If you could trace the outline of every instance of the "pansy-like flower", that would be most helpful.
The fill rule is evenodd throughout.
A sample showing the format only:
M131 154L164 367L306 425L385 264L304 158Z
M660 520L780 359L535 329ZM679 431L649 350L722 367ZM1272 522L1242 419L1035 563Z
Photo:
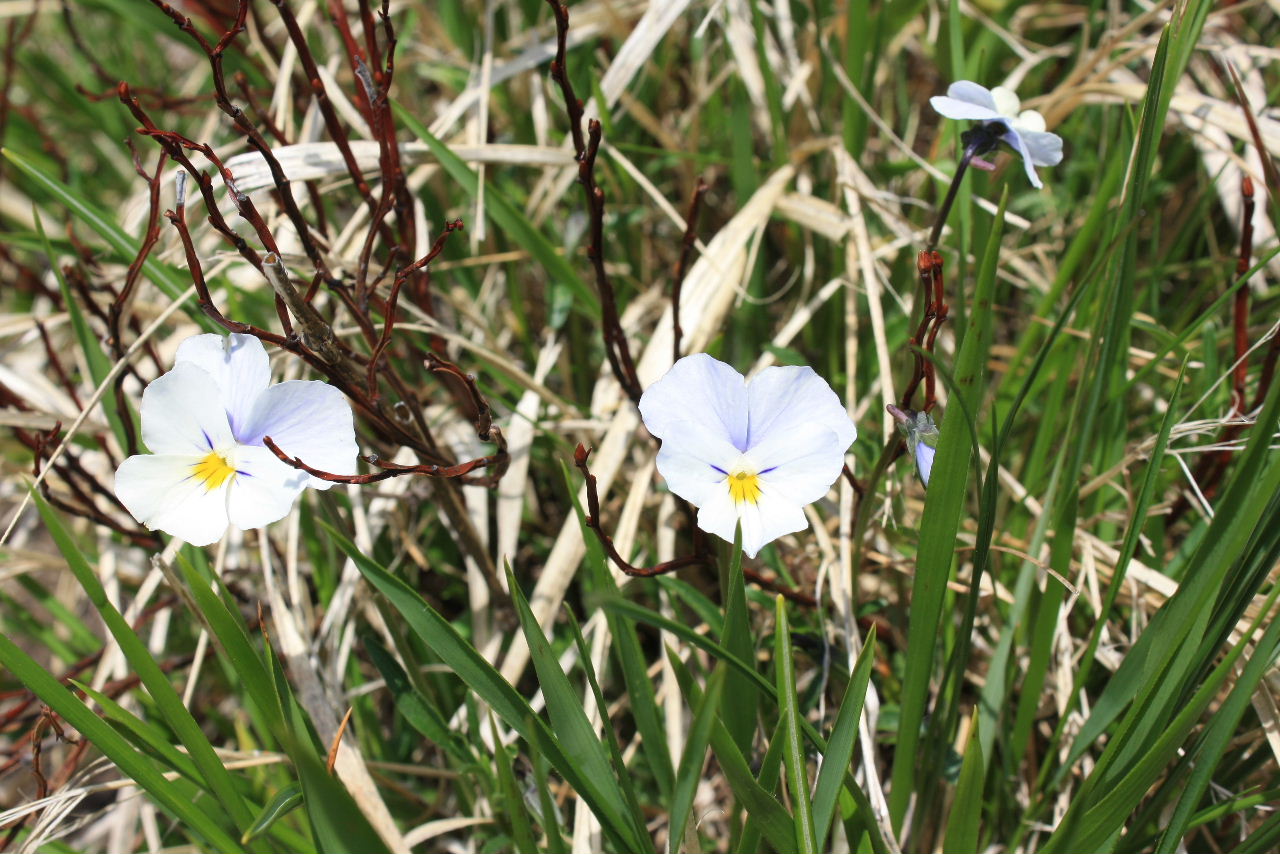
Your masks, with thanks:
M732 543L737 525L741 522L743 550L753 558L765 544L783 535L805 529L808 523L802 507L823 497L842 470L845 452L856 437L856 428L830 386L809 367L768 367L748 382L736 370L704 353L682 357L668 373L645 391L638 405L647 429L663 441L656 464L671 491L699 508L698 527Z
M290 381L271 385L269 359L260 341L252 336L204 334L188 338L179 347L174 368L145 387L141 407L142 439L152 454L129 456L116 471L115 492L131 514L149 529L158 529L199 547L220 540L229 523L241 529L259 528L285 517L303 488L328 489L332 484L288 466L263 445L262 438L269 435L283 450L316 468L338 474L355 474L358 451L350 406L341 391L320 381Z
M927 488L930 476L940 432L931 415L924 411L905 410L891 405L887 408L899 425L907 440L909 448L916 461L918 472L922 482Z
M1022 156L1028 178L1037 189L1043 186L1035 170L1034 166L1054 166L1060 163L1063 157L1061 137L1047 131L1044 117L1035 110L1020 110L1020 101L1014 92L1004 87L996 87L990 90L970 81L957 81L949 87L945 96L934 96L929 101L937 112L946 117L959 120L977 120Z

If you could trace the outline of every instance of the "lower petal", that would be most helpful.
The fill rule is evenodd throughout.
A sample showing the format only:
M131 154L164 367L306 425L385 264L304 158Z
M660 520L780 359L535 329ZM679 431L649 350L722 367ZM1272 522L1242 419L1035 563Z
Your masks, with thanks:
M1022 131L1020 133L1027 152L1030 156L1033 163L1038 166L1055 166L1062 162L1063 156L1063 140L1057 134L1046 132Z
M231 524L242 529L260 528L281 519L289 513L297 497L312 478L304 472L294 469L280 461L270 450L260 446L242 446L237 449L236 462L237 471L228 502L228 511Z
M1016 130L1011 129L1001 138L1019 153L1023 162L1026 173L1031 183L1035 188L1040 189L1043 185L1034 168L1034 159L1023 138Z
M727 488L712 496L699 508L697 523L699 528L728 542L733 542L739 517L738 508L731 497Z
M227 526L227 486L209 490L193 475L193 469L202 458L182 455L136 455L125 460L116 471L115 492L130 513L148 529L162 531L196 546L210 545L220 539Z
M771 495L765 490L755 502L739 504L742 528L742 548L748 556L754 558L763 546L784 535L804 530L809 526L801 505L793 503L778 495Z

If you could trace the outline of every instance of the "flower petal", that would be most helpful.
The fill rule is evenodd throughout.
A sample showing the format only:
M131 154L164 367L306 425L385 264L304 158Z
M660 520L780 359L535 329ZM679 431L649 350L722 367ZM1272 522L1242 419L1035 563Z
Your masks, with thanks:
M1014 91L1004 86L997 86L992 89L990 93L996 109L1001 115L1011 118L1015 117L1019 114L1020 106L1020 100Z
M836 394L823 379L807 366L773 366L762 371L750 381L747 391L749 413L747 451L777 435L784 436L811 425L819 425L837 434L844 442L841 451L856 439L856 429Z
M235 454L237 471L227 504L230 523L241 529L259 528L276 521L288 514L298 496L312 478L304 472L294 469L282 462L267 448L260 446L240 446Z
M1001 138L1019 153L1023 161L1025 170L1030 181L1035 188L1040 189L1043 185L1035 170L1033 157L1025 141L1018 131L1011 128Z
M352 410L346 398L337 388L318 381L289 381L271 386L259 395L240 436L243 445L261 446L263 436L270 436L283 451L315 468L336 474L356 475L358 448L355 439ZM333 486L332 482L306 476L311 487L324 490Z
M267 388L270 382L269 358L261 342L253 336L233 333L228 337L215 334L204 334L191 337L182 342L177 352L176 364L191 363L207 371L213 378L221 392L221 402L226 411L234 435L243 441L241 432L248 420L256 398Z
M754 558L764 546L783 535L804 530L809 526L801 506L779 497L773 497L763 492L755 504L745 503L740 506L743 536L742 547L747 556Z
M1019 131L1025 133L1042 133L1046 131L1046 123L1042 114L1034 110L1024 110L1018 114L1016 118L1012 123Z
M952 83L946 93L946 97L978 106L997 112L997 102L991 90L974 82L965 80L960 80Z
M676 431L687 428L674 425L691 422L742 450L747 448L747 392L744 377L730 366L704 353L683 357L660 379L646 389L638 405L646 427L653 435L665 440Z
M1063 156L1063 139L1056 134L1045 132L1021 131L1020 135L1033 163L1038 166L1055 166L1062 162Z
M210 374L192 363L180 363L148 385L144 390L141 407L142 437L148 449L157 454L206 455L211 449L228 447L234 442L225 411L220 403L218 386Z
M840 475L844 462L844 453L850 443L829 428L819 424L801 426L793 431L773 433L768 441L753 449L749 455L759 469L762 494L801 507L823 498Z
M192 474L193 467L202 458L185 455L133 455L122 463L116 472L115 493L136 520L152 530L160 530L196 546L206 546L220 539L227 527L227 490L225 486L209 491Z
M697 518L698 528L732 544L739 516L738 509L727 488L712 496L707 502L700 506Z
M921 441L916 444L915 451L915 455L919 474L922 481L927 488L933 462L937 450Z
M937 112L945 117L958 120L980 120L984 121L997 120L1003 118L994 108L947 96L932 96L929 103Z
M716 495L729 493L725 482L728 473L741 454L734 446L724 439L691 422L673 424L657 456L657 466L671 492L699 507L710 502Z

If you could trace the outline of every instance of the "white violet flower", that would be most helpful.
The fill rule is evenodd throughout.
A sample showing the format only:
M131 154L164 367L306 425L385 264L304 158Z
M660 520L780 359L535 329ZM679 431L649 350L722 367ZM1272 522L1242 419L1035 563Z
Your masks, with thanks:
M742 548L753 558L765 544L785 534L804 530L808 524L802 507L824 497L842 470L845 452L856 437L856 428L830 386L809 367L768 367L748 382L734 368L703 353L680 358L668 373L645 391L638 406L648 431L663 441L656 464L671 491L699 508L697 521L699 528L732 543L739 521L742 529Z
M219 541L229 523L243 529L259 528L285 517L304 487L326 489L334 485L288 466L263 445L262 438L269 435L284 451L316 468L343 475L356 473L357 452L351 408L341 391L320 381L290 381L271 385L268 355L258 339L248 335L201 334L187 339L179 347L174 368L147 385L141 403L142 438L151 454L129 456L116 471L115 492L131 514L149 529L158 529L199 547Z
M1042 185L1034 166L1054 166L1060 163L1063 157L1061 136L1046 131L1046 124L1042 114L1033 110L1020 110L1020 101L1014 92L1002 85L990 90L970 81L958 81L950 85L945 96L934 96L929 101L937 112L950 119L980 121L985 125L1000 124L1005 130L998 136L1021 155L1029 181L1038 189Z

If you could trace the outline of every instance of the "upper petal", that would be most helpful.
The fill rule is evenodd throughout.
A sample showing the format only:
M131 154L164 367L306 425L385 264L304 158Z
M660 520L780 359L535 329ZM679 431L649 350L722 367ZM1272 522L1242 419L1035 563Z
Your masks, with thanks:
M192 470L202 457L180 455L132 455L122 463L116 472L115 492L130 513L148 529L162 531L197 546L209 545L221 538L227 526L227 485L209 491L192 474Z
M170 371L150 383L144 390L141 407L142 437L148 449L157 454L205 455L212 449L227 447L234 442L225 411L219 399L218 387L211 375L193 363L179 363Z
M191 363L207 371L214 379L221 393L221 401L226 411L234 434L240 438L256 399L270 384L270 369L269 358L261 342L253 336L233 333L229 337L216 334L204 334L191 337L182 342L177 352L176 363Z
M1032 132L1041 133L1046 131L1046 123L1042 114L1034 110L1023 110L1017 116L1013 123L1023 133Z
M990 91L996 109L1001 115L1012 118L1018 115L1020 108L1020 100L1014 91L1004 86L997 86Z
M749 414L747 446L748 451L776 434L784 438L804 428L816 425L836 433L844 442L842 450L850 445L856 437L856 429L836 394L824 380L807 366L774 366L765 369L752 379L747 388Z
M683 357L660 379L647 388L638 404L646 428L654 435L665 440L675 424L692 421L743 451L747 446L747 392L744 377L730 366L704 353Z
M690 422L673 425L662 445L657 458L657 467L672 492L700 508L721 494L729 495L725 482L728 473L741 453L726 440Z
M355 438L352 410L344 394L336 388L320 381L289 381L271 386L259 395L239 437L242 444L260 446L264 436L269 436L289 456L298 458L312 467L336 474L353 475L357 472L358 447ZM306 476L310 486L320 489L330 489L332 482Z
M930 98L930 105L940 114L948 118L960 120L981 120L985 121L1002 119L1001 114L992 107L976 104L948 96L934 96Z
M262 446L239 446L236 455L237 474L231 487L227 505L230 523L241 529L259 528L287 516L297 497L312 478L304 472L292 468L281 461L269 450Z
M997 102L991 90L971 81L960 80L952 83L947 90L946 97L989 109L997 112Z

